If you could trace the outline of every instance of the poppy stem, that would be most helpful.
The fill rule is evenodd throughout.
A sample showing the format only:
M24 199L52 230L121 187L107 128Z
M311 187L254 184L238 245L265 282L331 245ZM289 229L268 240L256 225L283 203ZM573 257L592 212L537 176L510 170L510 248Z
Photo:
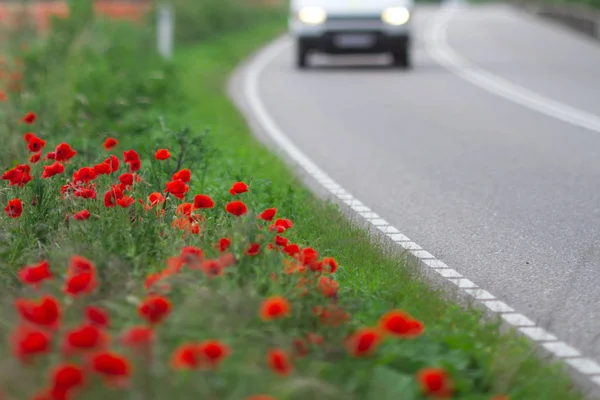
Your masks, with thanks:
M171 176L173 175L178 171L179 171L182 165L185 151L185 144L181 140L180 142L181 150L179 155L178 158L176 167ZM167 203L166 201L170 194L168 191L165 197L165 201L163 204L163 210L167 209L166 208Z

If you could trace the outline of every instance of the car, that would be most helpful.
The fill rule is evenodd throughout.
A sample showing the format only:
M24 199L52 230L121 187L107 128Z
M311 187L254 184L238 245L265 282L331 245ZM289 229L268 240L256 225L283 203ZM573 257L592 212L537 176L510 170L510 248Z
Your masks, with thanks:
M411 67L412 16L414 9L414 0L291 0L288 24L290 34L294 38L296 46L295 58L297 67L305 69L308 65L308 58L311 53L340 54L391 54L395 66L407 69Z

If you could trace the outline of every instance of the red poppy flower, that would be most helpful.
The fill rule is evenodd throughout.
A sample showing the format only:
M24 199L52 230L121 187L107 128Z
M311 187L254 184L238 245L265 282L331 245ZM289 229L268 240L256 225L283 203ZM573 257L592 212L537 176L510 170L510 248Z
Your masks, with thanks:
M162 271L166 275L170 275L175 274L181 272L181 270L184 265L184 260L179 256L174 256L176 257L171 257L167 259L167 267Z
M317 287L325 297L336 297L339 287L339 283L330 278L325 276L320 278L318 282Z
M49 400L68 399L74 390L82 386L85 382L85 375L83 369L76 365L72 364L61 364L53 368L52 373L52 385Z
M80 273L70 277L66 279L65 285L63 289L64 293L69 295L75 297L93 292L97 286L97 282L94 273Z
M91 215L91 214L87 209L78 212L74 214L74 218L75 220L79 220L81 221L89 219L89 218Z
M149 296L139 305L138 310L139 315L151 324L157 324L163 321L171 312L172 307L170 301L166 298L162 296Z
M12 339L13 343L13 350L16 357L24 363L29 363L32 357L38 355L46 353L51 350L51 338L49 334L41 330L31 328L24 326L18 326L13 333Z
M107 312L101 308L94 306L87 306L85 309L86 320L90 323L100 327L108 327L110 324L110 318Z
M185 246L182 250L180 254L181 260L189 266L193 266L197 265L202 262L204 256L204 252L202 249L192 246Z
M118 199L117 198L117 203L120 207L125 208L129 207L136 201L130 196L124 195L122 198Z
M76 171L73 175L73 181L74 183L79 185L83 183L87 183L97 178L97 173L94 168L88 167L83 167Z
M46 144L46 141L36 136L36 135L32 133L28 133L26 134L25 135L25 139L27 143L28 150L32 153L38 153L42 151Z
M115 155L112 155L103 162L106 163L110 165L111 167L112 172L114 172L118 171L120 164L119 158Z
M308 265L316 262L317 261L319 256L317 251L312 248L308 247L304 249L303 248L301 255L300 260L304 265Z
M113 186L110 190L105 193L104 199L104 203L105 207L107 207L112 208L116 206L116 201L124 197L123 191L117 186Z
M296 244L289 244L291 245L287 245L284 249L284 252L290 256L294 257L300 254L300 247Z
M273 296L264 300L261 305L259 314L262 319L266 321L285 317L289 315L291 306L287 299L283 297L279 296Z
M259 254L260 246L260 244L258 243L253 243L246 249L245 254L249 256L255 256Z
M113 149L118 145L118 141L116 139L109 137L104 141L103 146L105 150L109 151Z
M124 162L128 164L135 162L140 160L140 157L138 153L134 150L123 151Z
M44 160L56 160L56 152L48 152L44 158Z
M228 203L226 206L226 211L233 215L237 217L241 216L247 213L248 209L246 205L241 201L235 201Z
M335 259L330 257L324 257L321 262L326 272L333 274L337 271L338 267L338 265Z
M235 264L236 262L235 256L231 253L224 253L219 257L219 261L223 268L226 268L230 266Z
M112 171L111 165L109 163L103 162L104 163L96 164L94 167L96 174L101 175L107 175L111 173Z
M127 165L129 165L129 171L131 172L135 172L141 169L141 160L135 160L137 161L133 161Z
M170 158L171 156L171 154L168 149L159 149L155 154L155 159L158 160L166 160Z
M61 312L58 301L54 297L48 296L44 296L38 301L34 301L26 299L17 299L15 305L17 310L22 318L27 321L34 324L45 327L53 328L57 327L60 321Z
M83 324L85 325L70 330L65 333L63 344L63 351L67 356L79 351L86 351L97 350L103 347L107 342L108 338L97 326L90 324Z
M293 223L291 220L287 219L283 219L279 218L281 219L277 219L274 225L278 227L286 228L285 229L285 230L290 229L293 227Z
M37 117L35 113L30 111L22 118L22 121L27 124L31 125L35 123Z
M121 175L120 174L119 179L120 183L127 186L132 186L134 181L134 177L133 173L125 173Z
M124 356L116 353L107 351L98 354L93 357L91 364L93 370L104 378L106 383L118 385L131 376L132 370L130 363Z
M176 215L181 216L191 216L191 214L193 210L193 204L191 203L183 203L176 207Z
M36 287L41 283L46 280L52 279L53 277L49 267L49 263L46 261L42 261L38 263L30 266L26 266L20 270L18 274L19 278L22 283Z
M148 198L149 201L151 206L153 206L157 204L162 203L165 201L165 197L160 193L158 192L154 192L150 194Z
M85 187L77 187L74 192L74 196L77 197L87 199L96 199L97 195L95 190L93 188Z
M219 340L209 340L204 342L203 342L198 345L198 350L203 360L207 362L211 367L217 367L230 353L230 348Z
M188 169L182 169L174 174L172 177L172 181L180 180L188 184L191 180L191 171Z
M49 166L44 166L43 168L44 170L42 174L42 178L44 179L49 178L56 175L61 174L64 172L64 165L57 161L55 162Z
M206 260L202 262L201 268L205 275L209 277L216 277L221 276L224 272L224 265L217 260L211 260L213 259L209 260Z
M147 349L153 342L155 338L154 330L150 327L144 326L134 326L127 329L122 333L120 337L120 341L123 346L139 349Z
M71 257L69 265L67 269L67 276L71 277L72 276L82 273L95 273L96 269L93 263L88 259L82 256L76 255Z
M189 190L188 186L184 181L180 180L174 180L166 183L166 192L170 193L174 196L180 199L184 199L185 195Z
M225 252L229 247L231 244L231 240L228 238L221 238L219 242L219 249L221 253Z
M211 197L207 195L201 194L194 196L194 208L197 209L208 209L213 208L215 204Z
M55 160L58 161L62 162L67 161L74 157L77 153L74 149L72 149L70 145L65 143L61 143L56 147L55 152Z
M4 92L0 90L0 102L4 102L7 101L8 97L5 92Z
M145 280L144 287L145 285L146 290L150 291L150 290L154 285L165 277L162 273L154 273L148 275ZM166 290L170 289L168 284L164 284L160 286Z
M449 376L442 368L425 368L417 373L417 380L423 392L430 397L439 398L452 398L453 386Z
M21 216L23 211L23 204L20 199L16 198L11 200L10 200L7 205L4 209L5 213L11 218L17 218Z
M30 163L33 164L38 163L41 158L41 153L36 153L31 156L29 160Z
M278 236L275 237L275 243L279 246L284 247L288 245L289 241L287 238L283 237L278 235Z
M16 186L21 187L25 185L33 179L33 178L30 174L31 167L26 164L18 165L12 169L7 171L2 175L2 179L10 181L10 186Z
M423 333L424 327L422 323L414 319L409 315L399 310L392 310L383 315L380 319L379 325L385 333L395 336L406 338L410 338L418 336Z
M248 186L248 185L243 182L235 182L230 190L231 195L234 195L243 193L248 192L249 187Z
M363 357L371 354L378 346L382 339L381 333L378 329L370 328L362 328L350 336L346 341L346 349L353 357Z
M266 221L272 221L272 220L275 216L277 212L277 209L275 208L271 208L264 210L258 217Z
M293 371L293 367L287 354L283 350L279 349L270 349L267 354L267 362L269 366L273 372L279 375L285 376L289 375Z
M201 355L196 344L192 343L187 343L179 346L173 353L171 359L171 364L172 368L177 369L194 369L198 368L201 364Z

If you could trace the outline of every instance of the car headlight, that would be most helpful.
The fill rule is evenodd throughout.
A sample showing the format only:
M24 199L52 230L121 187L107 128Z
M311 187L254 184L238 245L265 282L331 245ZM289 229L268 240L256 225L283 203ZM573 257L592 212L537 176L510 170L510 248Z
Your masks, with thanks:
M320 7L303 7L298 13L298 17L300 21L306 24L315 25L321 24L325 22L327 17L324 9Z
M392 7L385 10L382 14L382 20L389 25L393 25L397 26L402 25L408 22L410 18L410 12L407 8L403 7Z

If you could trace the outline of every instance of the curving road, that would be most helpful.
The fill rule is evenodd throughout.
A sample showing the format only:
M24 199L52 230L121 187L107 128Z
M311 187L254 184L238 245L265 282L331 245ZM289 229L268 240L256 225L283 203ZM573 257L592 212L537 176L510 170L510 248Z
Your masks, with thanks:
M600 361L600 44L567 29L524 14L505 6L464 7L454 13L423 6L415 12L414 69L409 72L388 68L386 57L314 57L311 70L299 71L293 67L293 50L290 39L262 72L258 83L260 97L272 118L293 143L342 186L433 255L596 361Z

